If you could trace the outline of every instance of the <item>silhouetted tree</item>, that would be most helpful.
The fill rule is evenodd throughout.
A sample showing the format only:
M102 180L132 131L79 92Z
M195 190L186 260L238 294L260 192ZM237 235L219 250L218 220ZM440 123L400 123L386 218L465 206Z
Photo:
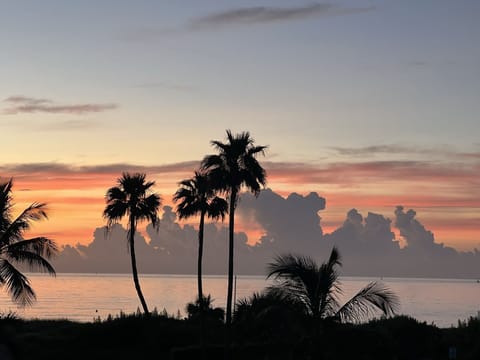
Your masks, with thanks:
M198 298L193 302L188 303L186 306L187 315L189 320L195 320L199 318L203 321L203 317L207 318L208 320L220 323L223 323L225 312L223 308L217 307L213 307L213 300L210 295L204 297L202 302Z
M238 200L239 193L244 186L256 196L260 193L261 187L266 185L266 173L255 157L259 154L263 154L267 146L254 146L254 140L250 135L248 131L233 135L231 131L227 129L227 142L211 141L211 144L218 150L218 154L208 155L202 160L202 169L207 170L212 180L212 184L216 190L229 196L229 240L228 271L227 303L226 310L227 339L229 339L232 315L234 243L234 228L235 210Z
M228 205L226 201L216 195L211 185L207 174L196 171L192 178L183 180L179 184L179 188L176 192L173 198L174 202L178 203L176 211L180 219L184 219L198 215L200 215L198 237L198 250L197 273L198 300L201 308L202 301L204 300L202 281L202 264L204 236L204 226L205 216L214 219L224 219L225 215L228 210Z
M109 229L124 217L128 216L128 223L127 227L128 233L128 242L131 259L132 271L134 284L145 314L149 316L149 311L140 287L136 263L134 240L138 222L146 220L150 220L154 227L158 227L158 210L161 204L161 199L159 195L152 192L151 188L155 185L155 181L146 181L146 175L141 173L130 174L126 171L121 177L117 179L117 186L108 189L106 196L106 206L103 213L103 217L107 220L107 228Z
M56 274L54 269L48 260L58 253L57 244L52 240L45 237L36 237L28 239L24 239L24 233L30 229L33 221L47 219L46 207L46 203L33 203L25 209L15 218L12 213L12 195L13 179L0 184L0 285L4 286L14 302L23 307L32 304L36 298L34 290L33 290L27 277L19 270L14 265L14 263L25 264L32 269L38 269L46 272L53 276Z
M379 282L371 282L348 301L341 306L338 299L341 289L337 269L341 264L341 259L338 250L334 247L327 262L318 265L312 258L304 256L298 256L290 254L277 257L274 262L269 264L267 278L273 277L276 283L268 290L283 294L283 297L302 306L304 314L312 319L315 325L323 319L330 319L342 322L360 321L371 315L374 310L379 310L386 316L394 315L398 307L399 301L397 296L384 285Z

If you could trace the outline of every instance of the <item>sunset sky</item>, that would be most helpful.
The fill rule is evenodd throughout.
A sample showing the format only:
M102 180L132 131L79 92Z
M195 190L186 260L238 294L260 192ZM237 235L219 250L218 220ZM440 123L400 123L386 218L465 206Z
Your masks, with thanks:
M317 192L326 199L326 209L320 212L324 231L332 231L344 221L346 212L353 207L365 215L370 211L391 217L397 204L416 210L418 219L435 234L436 241L460 250L480 248L480 4L477 0L338 1L322 2L284 0L266 1L189 0L171 1L123 1L4 0L0 8L0 155L0 179L15 178L14 197L18 209L34 201L48 202L50 219L33 230L50 236L62 244L90 243L94 229L103 225L104 193L124 171L141 171L157 183L156 190L169 205L179 180L190 177L204 155L214 152L209 141L225 139L225 130L249 131L258 145L269 145L265 158L259 159L268 171L268 187L280 194ZM242 223L239 228L261 234L256 224Z

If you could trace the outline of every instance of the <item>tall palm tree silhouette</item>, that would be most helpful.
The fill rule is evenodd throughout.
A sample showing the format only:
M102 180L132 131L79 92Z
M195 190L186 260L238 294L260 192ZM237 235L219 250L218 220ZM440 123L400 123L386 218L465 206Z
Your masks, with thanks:
M124 217L128 216L127 235L131 261L133 279L136 290L145 314L149 316L149 311L146 302L142 293L138 277L134 242L137 225L140 221L150 220L154 227L158 226L158 210L161 204L161 197L152 191L152 187L155 185L155 181L146 181L146 175L142 173L137 173L131 174L125 171L121 177L117 179L117 185L107 190L106 197L106 206L103 212L103 216L107 221L107 228L109 229Z
M249 132L243 132L234 135L230 130L226 130L227 142L215 141L210 141L214 148L218 150L218 154L208 155L202 160L202 169L208 171L211 177L213 186L216 190L229 196L229 240L228 271L228 280L226 314L227 335L227 339L229 339L232 315L232 310L234 255L234 231L235 209L237 204L240 191L244 186L256 196L260 193L261 187L266 185L266 172L261 166L255 157L259 154L263 155L267 146L255 146L254 141Z
M24 239L24 233L30 229L33 221L38 221L43 219L47 219L46 207L46 203L33 203L25 209L15 219L12 214L12 195L13 179L0 184L0 285L5 286L7 291L11 297L12 301L23 307L30 305L35 301L36 296L27 277L19 270L15 267L13 263L25 264L34 269L39 269L48 273L53 276L56 274L54 269L48 260L54 256L58 251L56 243L52 240L45 237L36 237L28 239Z
M304 315L312 319L317 326L323 319L331 319L343 322L360 321L372 314L376 310L380 310L386 317L395 314L399 303L398 297L384 285L379 282L371 282L344 304L340 305L338 297L341 293L341 290L337 268L341 265L341 258L338 250L334 247L327 262L318 265L312 258L304 256L298 256L290 254L277 257L274 262L269 264L267 278L272 278L277 282L270 287L269 291L279 294L284 298L299 305Z
M180 219L185 219L193 216L200 215L198 237L198 250L197 273L198 300L201 309L203 309L204 299L202 281L202 264L204 236L204 228L205 216L212 219L224 219L225 215L228 210L228 205L226 201L216 195L211 185L208 175L199 171L195 171L193 178L182 180L179 184L179 188L174 195L173 199L177 204L176 210Z

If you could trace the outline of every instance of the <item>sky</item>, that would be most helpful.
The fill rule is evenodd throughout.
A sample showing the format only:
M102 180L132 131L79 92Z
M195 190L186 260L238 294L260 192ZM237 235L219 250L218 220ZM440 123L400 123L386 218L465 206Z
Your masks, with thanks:
M50 220L34 227L34 233L46 234L61 244L90 244L96 228L106 224L102 217L105 192L124 171L144 171L168 206L180 180L190 177L204 156L214 152L210 140L225 140L225 130L249 131L258 145L269 145L265 157L259 159L268 172L268 188L285 198L293 192L303 195L315 192L327 201L320 214L323 233L332 233L342 225L351 208L367 216L368 211L394 219L397 205L416 210L416 218L435 234L435 241L465 252L480 247L480 142L479 138L480 90L480 2L475 0L337 1L326 2L296 1L186 1L87 1L0 1L0 134L0 179L13 178L17 210L34 201L48 202ZM239 221L239 229L247 232L252 245L267 231L260 221L246 216ZM404 240L397 228L396 239Z

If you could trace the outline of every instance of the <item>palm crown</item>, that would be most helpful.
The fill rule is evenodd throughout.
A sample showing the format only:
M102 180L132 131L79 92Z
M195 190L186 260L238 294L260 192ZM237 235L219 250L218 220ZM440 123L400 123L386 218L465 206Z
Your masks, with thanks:
M249 132L243 132L234 136L229 129L227 131L227 143L212 140L212 144L220 153L206 156L202 162L202 168L208 170L211 178L213 187L221 192L238 195L241 188L244 185L257 196L262 188L266 183L266 173L255 157L259 154L263 155L267 146L254 146L254 139L250 136ZM233 199L236 203L237 198Z
M179 184L179 188L176 192L173 198L174 202L178 202L176 210L180 219L185 219L196 215L200 215L203 213L213 219L221 219L223 220L228 209L228 205L226 201L216 195L214 190L211 185L211 181L208 175L199 171L195 171L193 178L182 180Z
M129 217L128 229L129 233L134 229L135 231L137 223L146 220L152 221L152 225L157 226L158 222L158 209L161 204L161 199L159 195L152 192L152 188L156 183L152 181L146 181L146 175L141 173L136 173L132 175L128 173L123 173L121 177L117 180L117 186L109 188L106 195L106 201L107 205L103 213L103 217L107 219L109 227L118 222L125 216Z

